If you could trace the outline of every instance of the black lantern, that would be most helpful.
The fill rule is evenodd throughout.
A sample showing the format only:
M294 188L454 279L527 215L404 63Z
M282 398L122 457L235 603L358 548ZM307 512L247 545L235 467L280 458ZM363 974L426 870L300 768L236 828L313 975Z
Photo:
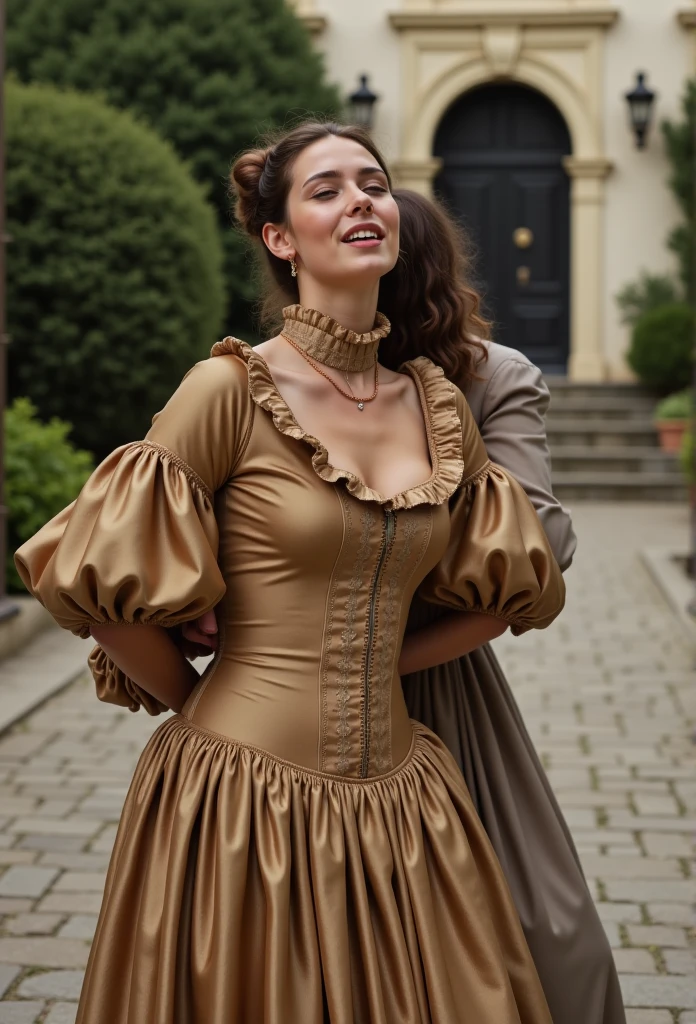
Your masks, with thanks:
M635 135L637 148L641 149L645 148L646 139L652 116L652 110L656 95L645 83L646 74L639 71L636 75L636 86L625 95L629 108L631 124Z
M349 107L352 122L369 130L373 128L374 114L374 107L379 97L370 89L368 82L368 74L359 75L360 87L348 97Z

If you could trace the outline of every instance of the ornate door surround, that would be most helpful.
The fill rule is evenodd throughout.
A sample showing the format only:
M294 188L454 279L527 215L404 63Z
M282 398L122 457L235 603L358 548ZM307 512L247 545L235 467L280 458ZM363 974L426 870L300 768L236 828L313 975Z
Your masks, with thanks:
M507 81L529 86L547 96L564 117L572 139L572 154L563 161L571 180L571 309L568 375L572 380L601 381L607 377L604 349L602 303L604 182L612 168L603 151L602 53L604 34L619 17L616 8L592 0L581 5L560 0L530 4L526 0L480 5L453 0L431 0L431 4L406 0L402 10L389 16L392 25L401 35L402 54L403 142L395 172L398 183L429 195L440 163L432 154L436 129L447 110L464 92L488 82Z

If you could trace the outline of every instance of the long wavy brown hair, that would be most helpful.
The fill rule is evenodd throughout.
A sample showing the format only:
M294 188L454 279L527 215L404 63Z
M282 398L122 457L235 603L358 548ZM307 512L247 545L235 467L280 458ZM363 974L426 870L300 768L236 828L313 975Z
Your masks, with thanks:
M392 332L380 345L380 361L395 370L404 360L426 355L461 386L476 376L475 366L487 353L479 338L489 337L489 326L480 314L479 296L469 284L470 263L469 248L464 237L442 208L410 190L395 190L394 195L401 213L400 255L396 265L380 282L379 309L391 320ZM280 327L282 306L299 302L297 280L291 276L289 262L274 256L260 240L264 223L284 223L293 164L301 151L327 136L347 137L363 146L381 166L392 185L386 162L368 133L362 127L308 119L283 133L267 138L262 146L242 153L232 166L230 180L237 220L248 237L258 243L263 279L261 322L266 327Z
M400 211L400 255L396 266L380 281L379 308L392 322L392 331L380 347L380 361L395 370L404 361L423 355L440 365L450 379L463 387L470 379L477 379L476 365L487 358L487 350L481 339L490 338L490 323L481 315L479 294L470 284L472 261L471 247L465 233L438 203L410 190L396 189L393 194Z

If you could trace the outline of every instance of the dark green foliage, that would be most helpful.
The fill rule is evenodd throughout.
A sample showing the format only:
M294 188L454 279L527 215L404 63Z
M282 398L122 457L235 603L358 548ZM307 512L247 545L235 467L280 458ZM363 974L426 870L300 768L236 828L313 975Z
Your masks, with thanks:
M694 342L694 312L687 303L672 303L643 314L634 327L631 346L628 353L628 362L643 384L659 393L667 393L686 388L690 384L692 372L692 354Z
M683 390L675 392L665 397L656 406L654 413L654 421L682 420L690 418L692 409L692 395L690 387Z
M153 412L161 408L188 368L207 353L218 334L223 308L222 255L214 212L172 148L148 128L92 97L10 82L7 89L7 142L8 264L9 385L11 397L30 396L44 420L55 414L73 423L75 443L101 454L146 432Z
M637 281L627 284L615 297L622 314L622 322L632 327L643 314L664 305L678 302L680 297L676 282L666 275L654 275L643 271Z
M676 122L663 121L662 129L671 169L669 183L684 216L684 221L671 232L668 242L669 248L678 256L680 275L686 294L692 301L696 301L696 111L696 79L688 81L682 101L683 120Z
M8 0L7 65L24 81L46 81L90 92L101 91L111 104L136 111L169 140L189 163L196 178L208 186L225 238L229 330L248 323L253 290L246 243L232 230L227 195L228 170L234 156L253 142L259 131L314 112L334 112L339 106L338 94L324 83L321 59L314 51L304 27L283 0Z
M69 441L70 425L56 418L45 424L38 420L34 406L27 398L18 398L5 412L5 496L8 509L8 550L6 568L6 582L9 591L23 591L23 586L14 565L13 556L15 550L76 497L93 468L93 461L90 453L76 449Z

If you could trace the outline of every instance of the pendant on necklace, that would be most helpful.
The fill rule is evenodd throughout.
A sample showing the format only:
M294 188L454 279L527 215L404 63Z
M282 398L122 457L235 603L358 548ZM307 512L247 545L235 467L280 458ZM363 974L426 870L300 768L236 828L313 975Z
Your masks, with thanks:
M359 411L363 411L364 409L364 402L358 402L357 404L357 408Z

